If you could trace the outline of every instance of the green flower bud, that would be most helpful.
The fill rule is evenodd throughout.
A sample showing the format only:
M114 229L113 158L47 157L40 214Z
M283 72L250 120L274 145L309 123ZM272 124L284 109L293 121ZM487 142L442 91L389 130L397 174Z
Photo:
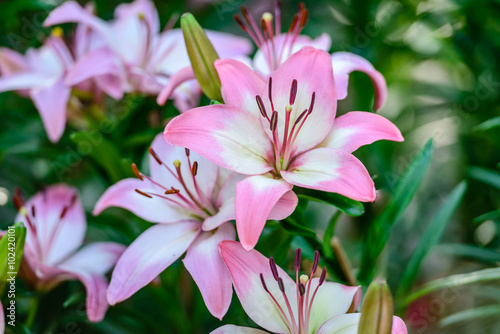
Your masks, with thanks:
M221 84L220 79L214 65L214 63L219 57L203 29L191 13L186 13L181 16L180 23L187 50L195 76L203 91L211 100L222 102L221 89Z
M391 334L394 309L392 295L386 282L384 281L375 280L369 286L364 299L361 309L361 317L358 330L358 334Z
M0 295L1 295L7 283L7 279L16 276L20 266L22 258L26 234L26 228L23 223L18 223L10 226L6 232L0 240Z

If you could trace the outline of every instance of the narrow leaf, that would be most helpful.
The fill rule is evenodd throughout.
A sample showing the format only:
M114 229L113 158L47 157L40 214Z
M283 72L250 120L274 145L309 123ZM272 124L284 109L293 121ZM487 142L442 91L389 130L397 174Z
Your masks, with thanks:
M466 172L467 176L472 179L485 183L494 187L498 189L500 189L500 173L496 171L490 170L484 168L478 167L469 167Z
M446 244L444 245L440 245L438 249L439 253L447 254L459 257L463 257L477 260L482 262L491 263L495 263L500 262L500 252L492 249L483 248L471 245L461 244Z
M351 216L359 216L364 213L364 209L363 204L359 202L338 194L325 192L302 188L297 188L296 192L300 200L301 199L305 199L334 206L335 207L345 213Z

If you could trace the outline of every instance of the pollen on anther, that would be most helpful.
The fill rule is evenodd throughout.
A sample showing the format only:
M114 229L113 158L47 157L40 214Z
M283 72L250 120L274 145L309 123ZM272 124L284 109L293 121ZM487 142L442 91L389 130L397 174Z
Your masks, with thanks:
M197 175L198 167L198 163L196 160L193 164L192 169L192 175L195 176Z
M142 181L143 181L143 177L140 173L135 163L132 163L131 166L134 173L136 177Z
M273 111L273 112L270 123L270 130L274 132L276 130L277 126L278 119L278 115L277 111Z
M144 196L148 198L152 198L152 196L141 191L137 189L135 189L135 193L136 192L139 194Z
M174 160L173 163L174 167L179 168L180 168L181 164L182 163L178 160Z
M269 261L271 270L274 278L277 282L279 278L279 276L276 264L274 258L271 257Z
M307 275L303 274L302 274L299 279L300 281L300 283L305 284L308 282L309 278Z
M290 97L289 99L290 105L293 105L295 101L297 93L297 81L295 78L292 82L292 85L290 91Z
M175 189L170 189L166 191L165 192L166 195L175 194L179 193L180 191L181 190L177 189L173 188Z
M158 163L159 164L161 165L162 163L161 159L157 156L156 152L154 151L152 147L149 147L148 150L149 152Z

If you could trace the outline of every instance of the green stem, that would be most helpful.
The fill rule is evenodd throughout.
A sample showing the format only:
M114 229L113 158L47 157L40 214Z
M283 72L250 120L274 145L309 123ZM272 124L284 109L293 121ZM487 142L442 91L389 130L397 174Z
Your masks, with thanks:
M40 296L37 294L35 294L32 300L31 306L30 306L27 318L25 324L25 325L29 330L32 327L37 313L40 301Z

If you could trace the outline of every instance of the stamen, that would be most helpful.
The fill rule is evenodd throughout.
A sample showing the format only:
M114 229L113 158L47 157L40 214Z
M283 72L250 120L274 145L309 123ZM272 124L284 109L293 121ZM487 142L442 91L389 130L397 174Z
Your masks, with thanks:
M283 294L285 294L285 289L283 281L281 277L279 277L278 280L278 285Z
M313 263L311 277L313 276L317 269L319 262L319 252L317 251L315 251Z
M136 192L148 198L153 198L152 196L137 189L135 189L135 193Z
M305 285L303 283L299 283L299 292L301 297L304 296L305 292Z
M134 173L136 177L142 181L144 180L143 176L140 173L135 163L132 163L131 166Z
M36 214L35 205L33 205L31 209L32 217L35 218Z
M295 271L298 273L300 271L301 259L301 248L297 248L295 256ZM302 276L301 277L302 279Z
M275 261L273 257L272 256L269 260L270 266L274 279L277 281L279 280L279 276L277 268Z
M149 147L148 150L149 152L158 163L158 164L162 165L163 163L162 161L158 156L152 147Z
M178 189L171 188L173 189L166 190L165 193L167 195L173 194L177 194L181 191Z
M256 101L258 105L261 115L269 120L266 109L265 108L264 104L261 97L258 94L256 97Z
M174 159L173 164L176 169L179 169L181 165L181 162L179 160L175 160Z
M198 162L196 161L194 161L191 171L192 171L192 175L195 176L197 175L198 167Z
M326 276L326 267L323 267L323 268L319 281L319 285L317 286L321 286L325 280Z
M279 1L275 1L274 11L275 13L275 30L276 34L280 34L281 32L281 4Z
M261 282L265 290L265 291L269 293L269 291L266 284L262 273L260 273L260 276Z
M268 86L268 95L271 105L272 110L275 110L272 98L272 77L269 77Z
M300 276L300 283L304 284L304 285L308 282L309 278L307 275L304 274Z
M273 112L270 123L270 129L273 133L275 131L277 127L278 115L277 111L273 111Z
M268 289L266 284L262 273L260 273L260 276L261 282L265 290L269 295L279 310L285 321L285 322L289 328L296 328L295 323L293 323L293 327L288 317L281 306L273 295ZM292 312L292 316L293 318L293 314Z
M294 126L295 127L302 119L306 114L308 111L308 109L305 109L299 116L296 120ZM293 133L293 129L292 127L292 131Z
M313 92L311 100L310 106L308 110L309 110L308 114L311 114L312 113L315 101L315 92Z
M290 92L290 97L289 99L290 105L293 105L295 101L297 92L297 81L295 78L292 83L291 89Z
M60 215L60 219L63 219L65 216L68 210L68 207L66 206L64 207L63 208L63 209Z
M190 150L187 148L185 148L185 153L188 158L190 155Z
M25 202L21 191L17 186L15 189L15 193L13 199L13 203L16 208L18 211L23 207Z

